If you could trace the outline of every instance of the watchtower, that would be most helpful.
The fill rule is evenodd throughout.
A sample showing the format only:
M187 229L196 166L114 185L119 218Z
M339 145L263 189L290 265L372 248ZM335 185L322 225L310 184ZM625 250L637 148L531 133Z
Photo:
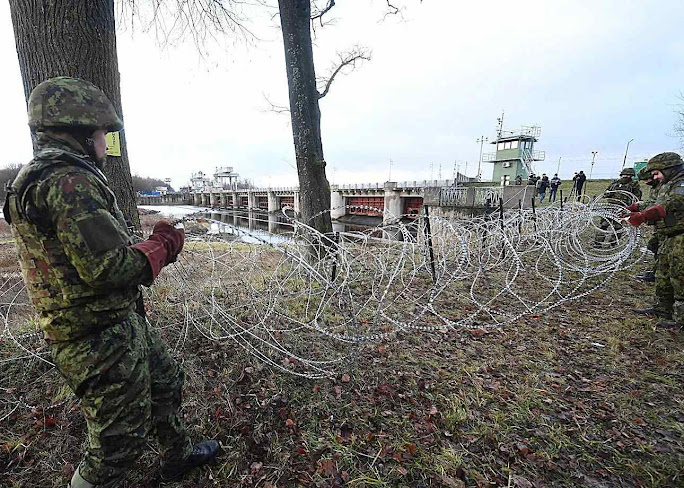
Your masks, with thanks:
M496 139L491 144L495 145L496 153L483 154L483 162L494 162L492 182L499 182L502 186L512 184L519 174L524 182L533 171L533 162L545 160L545 152L533 149L541 133L541 128L537 126L522 126L517 130L511 131L502 129L500 124Z
M237 189L237 184L239 176L237 173L233 172L233 167L217 167L214 174L214 185L219 188L226 189Z

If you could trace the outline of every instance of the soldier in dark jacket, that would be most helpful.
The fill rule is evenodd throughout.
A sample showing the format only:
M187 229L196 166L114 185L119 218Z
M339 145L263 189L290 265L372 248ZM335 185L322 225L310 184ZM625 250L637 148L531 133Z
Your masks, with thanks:
M684 244L684 162L677 153L668 152L657 155L650 160L645 168L660 185L654 205L639 211L632 211L628 220L633 226L638 226L648 221L655 221L655 231L659 245L656 271L655 300L652 307L634 310L638 313L662 317L657 326L671 328L684 326Z
M193 448L179 413L183 373L158 335L135 310L141 296L139 285L150 285L163 268L174 260L183 247L184 233L164 221L157 223L149 240L135 244L100 167L106 157L105 132L122 130L122 123L110 102L101 90L87 81L59 76L39 84L29 98L29 123L34 139L34 159L23 167L9 189L4 211L17 243L20 263L30 298L40 314L40 324L57 368L81 402L88 429L87 451L70 484L70 488L117 487L124 473L140 456L149 434L153 432L159 444L162 461L162 478L174 478L214 457L219 449L216 441L204 441Z
M545 174L543 174L541 178L537 183L537 188L538 194L540 197L540 202L543 202L546 194L546 192L550 185L549 177Z
M576 179L575 180L575 188L577 197L577 201L580 201L582 198L582 191L583 191L586 180L586 176L583 171L580 171L577 175Z
M558 174L554 174L553 178L550 181L550 190L549 201L554 202L555 202L558 190L561 185L561 180L558 176Z

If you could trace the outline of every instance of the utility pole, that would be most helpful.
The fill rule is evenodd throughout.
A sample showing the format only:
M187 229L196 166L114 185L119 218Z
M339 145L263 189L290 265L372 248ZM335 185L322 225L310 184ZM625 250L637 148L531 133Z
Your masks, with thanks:
M559 173L561 162L562 156L561 158L560 156L558 161L556 174L560 174Z
M590 174L589 179L591 179L592 178L593 170L594 165L596 156L598 153L598 151L592 151L592 158Z
M430 179L432 182L434 175L434 163L431 162L430 165L430 172L431 176Z
M481 168L482 158L483 148L483 144L488 141L488 138L484 136L481 136L475 141L480 144L479 160L478 164L477 181L481 181ZM503 113L502 116L503 118Z
M628 152L630 144L634 139L630 139L627 144L624 156L623 162L622 169L624 169L626 162Z
M391 178L392 163L393 163L392 159L390 157L389 162L389 172L388 181L392 181Z

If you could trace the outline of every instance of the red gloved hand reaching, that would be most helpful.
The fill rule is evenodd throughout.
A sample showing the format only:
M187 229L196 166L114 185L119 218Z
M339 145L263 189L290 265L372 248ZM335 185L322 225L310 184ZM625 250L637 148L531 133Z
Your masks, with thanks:
M626 207L626 209L630 211L631 212L638 212L639 208L639 202L636 202Z
M153 280L157 277L163 267L174 261L183 248L185 235L183 229L175 229L167 220L161 220L154 225L153 232L147 240L137 244L130 246L144 253L151 267Z
M638 227L646 221L656 221L665 218L666 214L665 208L661 205L655 205L641 212L633 212L628 218L629 223L633 226Z

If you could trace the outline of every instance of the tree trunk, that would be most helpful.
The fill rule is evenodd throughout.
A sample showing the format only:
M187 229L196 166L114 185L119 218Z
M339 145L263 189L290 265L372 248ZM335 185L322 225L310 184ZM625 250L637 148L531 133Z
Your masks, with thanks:
M81 78L93 83L104 91L123 120L116 43L114 7L113 0L9 0L16 45L26 100L35 86L45 80L57 76L68 76ZM140 229L140 224L127 154L124 131L120 133L122 157L108 156L104 171L124 215L136 229Z
M330 213L330 188L325 172L326 165L323 154L320 124L319 95L316 84L310 26L311 7L310 0L279 0L279 7L284 44L289 93L290 108L296 159L300 189L300 203L302 218L310 225L321 232L332 232Z

